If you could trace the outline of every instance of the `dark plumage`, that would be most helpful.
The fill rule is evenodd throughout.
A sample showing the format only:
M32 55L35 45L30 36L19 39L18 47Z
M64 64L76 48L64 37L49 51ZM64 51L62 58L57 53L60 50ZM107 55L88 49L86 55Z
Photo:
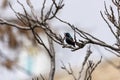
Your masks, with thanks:
M64 36L65 34L65 39L66 43L75 47L75 43L73 39L69 33L65 33Z

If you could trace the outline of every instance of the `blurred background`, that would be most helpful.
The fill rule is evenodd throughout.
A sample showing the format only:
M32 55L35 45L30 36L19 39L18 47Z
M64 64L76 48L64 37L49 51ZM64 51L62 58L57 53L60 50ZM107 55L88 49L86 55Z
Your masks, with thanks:
M29 31L19 30L15 28L10 26L0 25L0 80L29 80L30 78L40 74L40 73L45 76L48 75L50 68L50 62L49 57L43 47L39 45L37 45L37 43L34 39L32 33ZM104 0L65 0L64 3L65 5L58 15L60 18L73 24L83 30L88 32L89 33L106 42L112 45L115 41L114 38L103 19L101 18L100 11L104 11ZM108 52L99 46L92 45L91 49L93 52L90 58L91 60L95 61L99 60L101 55L103 56L103 62L98 66L93 74L93 79L96 80L120 80L119 71L119 69L114 67L114 65L118 65L119 67L119 58L118 58L114 55L112 53ZM86 54L86 51L87 47L84 48L74 52L71 52L71 50L63 48L59 45L55 43L54 42L55 47L56 57L56 69L57 69L56 73L55 80L72 80L72 79L65 71L61 70L61 61L63 61L67 66L69 62L70 63L75 71L76 75L77 73L77 69L81 69L81 64L83 61ZM18 4L16 0L0 0L0 17L5 19L11 22L18 23L16 24L22 25L16 17L14 13L10 8L8 2L10 2L15 10L22 13L23 11L22 7ZM73 37L73 31L66 25L58 21L54 20L52 21L51 21L50 25L52 25L52 29L58 34L62 35L62 38L65 32L69 32ZM37 15L40 15L40 10L42 6L43 0L31 0L32 3L35 9ZM48 44L47 38L46 36L41 29L38 29L37 31L45 42L47 46ZM30 12L30 10L26 3L26 0L18 0L24 5L26 9ZM49 10L51 0L47 0L46 8L46 12L48 8ZM105 0L109 8L109 5L112 5L111 0Z

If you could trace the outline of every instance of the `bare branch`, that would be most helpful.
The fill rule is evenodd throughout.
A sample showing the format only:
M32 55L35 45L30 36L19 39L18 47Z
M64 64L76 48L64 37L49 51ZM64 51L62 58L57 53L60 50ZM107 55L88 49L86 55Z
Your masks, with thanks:
M32 80L46 80L48 79L44 79L46 78L41 74L40 75L33 77Z
M86 56L85 56L83 64L82 62L82 67L80 71L79 72L78 80L80 80L82 72L83 72L85 64L87 63L88 59L92 53L91 48L90 50L90 46L89 45L87 52Z
M43 5L41 11L41 20L44 21L44 11L46 0L44 0Z
M93 72L96 68L101 62L102 60L102 55L100 59L96 64L94 63L92 62L94 61L88 61L88 67L87 67L85 76L84 80L92 80L92 74Z
M69 71L67 68L64 64L63 61L61 61L62 65L61 69L65 70L68 74L72 76L74 80L78 80L77 79L74 73L70 63L69 64Z
M36 16L34 8L31 2L29 1L31 0L26 0L27 3L31 10L31 12L34 18L38 20L37 18L37 14Z
M48 39L50 51L51 57L50 56L51 62L51 69L49 75L49 80L54 80L55 70L56 66L55 65L55 53L53 41L48 35Z
M30 28L28 27L24 27L14 23L10 22L7 21L1 18L0 19L0 24L2 25L6 25L18 28L19 29L26 30L30 30Z

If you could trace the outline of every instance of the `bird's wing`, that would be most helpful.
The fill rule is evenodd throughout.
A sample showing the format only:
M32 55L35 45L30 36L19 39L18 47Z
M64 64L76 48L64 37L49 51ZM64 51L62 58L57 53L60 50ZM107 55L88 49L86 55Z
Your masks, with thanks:
M73 38L71 37L68 38L68 39L73 42Z

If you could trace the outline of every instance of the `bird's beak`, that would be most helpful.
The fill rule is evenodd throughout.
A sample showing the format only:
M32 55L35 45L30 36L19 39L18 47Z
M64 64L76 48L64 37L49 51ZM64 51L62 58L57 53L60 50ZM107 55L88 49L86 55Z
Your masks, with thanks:
M64 35L63 40L65 40L65 36Z
M64 36L63 40L65 40L66 34L64 32Z

